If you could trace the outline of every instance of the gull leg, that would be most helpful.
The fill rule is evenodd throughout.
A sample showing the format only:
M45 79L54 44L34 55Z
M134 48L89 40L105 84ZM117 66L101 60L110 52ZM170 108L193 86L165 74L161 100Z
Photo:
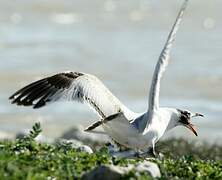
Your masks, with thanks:
M155 146L155 141L153 141L152 144L152 153L154 156L155 158L157 154L156 155Z
M156 153L155 148L155 142L154 144L153 142L152 147L151 146L147 152L147 155L151 155L153 158L157 158L161 160L165 157L164 156L162 153Z
M156 158L157 156L157 154L155 150L155 141L153 141L152 146L153 147L150 147L147 151L142 154L143 156L147 155L145 156L150 156L152 158Z

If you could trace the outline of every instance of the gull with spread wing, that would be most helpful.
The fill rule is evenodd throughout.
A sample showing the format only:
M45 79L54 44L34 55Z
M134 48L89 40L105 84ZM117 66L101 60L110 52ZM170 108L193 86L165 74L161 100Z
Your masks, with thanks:
M99 115L100 120L96 122L87 128L86 131L92 131L97 127L101 125L103 128L105 133L109 135L114 141L123 146L133 150L145 152L151 147L154 155L155 153L155 144L168 130L181 125L189 128L197 137L197 133L194 127L191 123L191 118L204 115L197 113L191 113L190 111L173 108L165 108L159 106L160 81L168 64L170 56L170 51L185 10L189 0L185 0L179 13L158 60L153 76L152 82L149 95L149 106L147 112L141 114L132 112L115 97L103 84L99 79L92 75L79 72L64 72L37 81L30 84L19 90L9 98L13 104L28 106L33 106L33 108L40 108L50 103L58 101L74 101L76 100L87 104Z

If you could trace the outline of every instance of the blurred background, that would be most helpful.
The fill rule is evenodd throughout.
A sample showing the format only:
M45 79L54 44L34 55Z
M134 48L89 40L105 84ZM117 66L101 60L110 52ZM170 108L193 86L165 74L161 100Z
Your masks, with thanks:
M131 109L137 112L144 112L147 108L149 86L156 62L164 43L181 5L183 0L69 0L0 0L0 81L1 85L0 92L0 138L13 138L15 134L30 128L34 122L41 121L44 135L51 138L58 137L65 131L74 126L82 125L86 126L98 119L86 106L76 103L57 103L38 110L11 105L7 99L10 95L23 86L37 79L65 70L79 71L93 74L100 78L109 89L125 104ZM179 127L168 133L167 137L178 136L183 136L187 139L206 141L210 143L221 143L222 132L222 28L221 14L222 0L207 1L199 0L191 0L172 51L171 61L162 82L161 93L161 105L175 107L205 114L205 119L194 119L193 122L197 127L199 134L198 138L194 137L186 128Z

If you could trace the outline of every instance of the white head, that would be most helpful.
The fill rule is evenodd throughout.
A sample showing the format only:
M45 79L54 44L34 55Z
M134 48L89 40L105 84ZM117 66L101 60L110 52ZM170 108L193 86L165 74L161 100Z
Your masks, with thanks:
M193 113L187 110L184 110L176 109L176 112L174 118L172 118L170 124L171 124L169 128L170 129L177 126L183 126L189 129L197 136L198 136L193 124L191 123L191 119L195 117L203 117L205 116L199 113Z

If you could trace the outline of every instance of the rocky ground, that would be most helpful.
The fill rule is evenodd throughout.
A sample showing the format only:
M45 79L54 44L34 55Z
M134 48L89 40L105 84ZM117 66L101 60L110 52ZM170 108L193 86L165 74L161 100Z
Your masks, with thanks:
M103 141L96 141L96 138L92 136L89 137L81 135L82 131L75 128L65 133L61 139L51 142L40 142L36 140L41 132L40 124L35 124L30 132L25 136L21 134L16 140L2 140L0 143L0 169L1 179L98 179L151 179L155 178L160 179L222 179L222 147L215 145L209 145L202 143L190 143L181 139L173 139L158 143L157 150L163 154L162 158L138 158L128 159L116 158L109 155L108 150Z

